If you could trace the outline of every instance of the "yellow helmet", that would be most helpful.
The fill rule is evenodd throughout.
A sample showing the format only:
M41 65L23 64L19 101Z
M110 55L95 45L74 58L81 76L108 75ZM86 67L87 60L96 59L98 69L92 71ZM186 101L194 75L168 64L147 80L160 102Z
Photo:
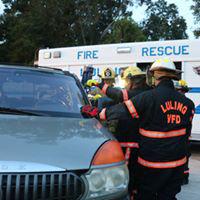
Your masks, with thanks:
M128 68L124 70L123 75L124 76L121 78L127 79L125 78L130 78L138 76L145 76L146 74L147 73L143 72L142 71L139 67L135 66L132 66L128 67Z
M174 81L174 86L177 90L181 90L187 92L189 91L189 88L187 82L184 80L180 80L178 81Z
M188 85L186 81L184 80L179 80L178 82L181 87L187 87Z
M102 75L98 75L103 79L115 79L116 75L113 69L109 67L105 67L107 68L104 68L101 74Z

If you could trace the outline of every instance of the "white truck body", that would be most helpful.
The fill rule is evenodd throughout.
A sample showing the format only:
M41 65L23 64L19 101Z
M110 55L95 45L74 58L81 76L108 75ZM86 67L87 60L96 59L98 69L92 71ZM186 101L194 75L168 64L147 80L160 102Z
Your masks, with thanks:
M80 79L82 74L84 66L91 65L95 68L94 73L94 77L101 73L101 70L105 67L112 67L118 75L119 74L120 68L132 65L136 65L140 66L149 64L160 58L169 58L173 61L179 63L181 70L185 73L182 73L182 79L186 80L186 81L191 89L187 95L190 98L194 101L196 108L193 124L192 135L191 140L200 140L200 40L173 40L169 41L144 42L130 43L125 43L101 45L86 46L72 47L49 49L43 49L39 51L38 66L44 66L60 68L64 69L76 74Z

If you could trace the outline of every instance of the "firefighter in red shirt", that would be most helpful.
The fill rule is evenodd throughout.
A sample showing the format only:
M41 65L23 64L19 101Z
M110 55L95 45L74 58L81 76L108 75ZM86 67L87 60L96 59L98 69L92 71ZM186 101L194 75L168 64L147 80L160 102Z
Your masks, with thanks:
M139 131L140 137L138 161L139 165L139 182L137 200L176 200L176 194L180 192L181 188L184 166L187 161L187 140L190 130L194 113L194 103L189 99L175 90L172 80L177 80L179 71L175 67L174 63L167 59L159 59L151 66L150 71L155 80L155 88L139 95L125 102L114 106L108 109L104 109L99 113L92 108L82 108L83 115L92 116L98 116L101 120L126 119L136 118L140 119Z

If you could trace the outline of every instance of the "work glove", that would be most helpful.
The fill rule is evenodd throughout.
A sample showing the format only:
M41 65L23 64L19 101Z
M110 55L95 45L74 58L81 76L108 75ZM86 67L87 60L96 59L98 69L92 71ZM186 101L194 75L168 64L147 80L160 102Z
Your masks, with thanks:
M98 86L99 84L99 82L95 80L90 79L90 80L87 81L86 85L90 87L94 86Z
M95 97L94 95L92 99L94 100L98 100L98 99L103 97L99 94L96 94Z
M84 105L86 106L81 107L81 112L84 117L90 118L97 117L99 112L98 109L98 108L88 105Z

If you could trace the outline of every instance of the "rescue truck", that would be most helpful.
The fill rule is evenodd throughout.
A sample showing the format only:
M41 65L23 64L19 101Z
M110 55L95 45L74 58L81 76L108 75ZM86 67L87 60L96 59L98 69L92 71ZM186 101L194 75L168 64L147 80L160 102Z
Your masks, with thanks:
M191 139L200 141L200 71L200 40L197 39L193 40L180 40L158 41L114 44L96 45L88 46L70 47L46 49L39 50L38 57L38 65L41 66L54 67L69 71L76 74L80 79L82 75L84 67L90 65L94 66L94 78L97 78L101 71L105 67L111 67L115 70L116 74L120 74L120 69L127 66L136 65L145 71L156 59L163 58L168 58L175 62L177 68L183 71L181 78L187 82L190 90L187 96L193 100L196 106Z

